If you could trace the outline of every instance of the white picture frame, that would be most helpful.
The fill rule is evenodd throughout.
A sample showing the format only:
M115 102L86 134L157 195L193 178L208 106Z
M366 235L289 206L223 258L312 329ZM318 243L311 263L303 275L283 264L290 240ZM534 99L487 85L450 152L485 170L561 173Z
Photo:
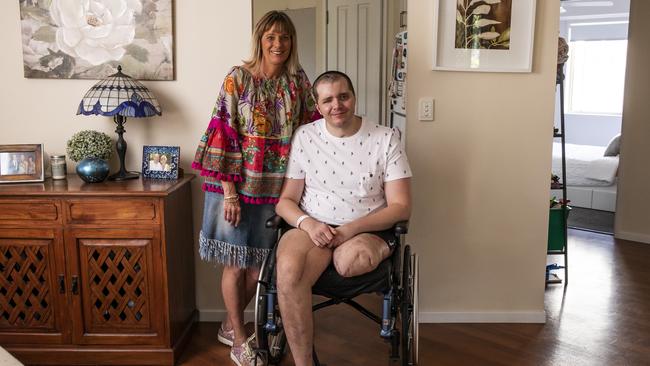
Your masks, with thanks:
M523 73L532 71L533 48L536 6L536 0L434 0L433 59L432 69L446 71L495 72L504 72ZM489 13L498 6L504 7L509 4L507 17L503 17L501 8L498 13L502 18ZM502 27L508 26L508 30L499 32L492 27ZM486 43L497 44L496 49L486 48ZM468 28L464 35L457 36L457 26L460 32ZM463 45L464 38L469 41ZM472 21L472 27L467 26Z

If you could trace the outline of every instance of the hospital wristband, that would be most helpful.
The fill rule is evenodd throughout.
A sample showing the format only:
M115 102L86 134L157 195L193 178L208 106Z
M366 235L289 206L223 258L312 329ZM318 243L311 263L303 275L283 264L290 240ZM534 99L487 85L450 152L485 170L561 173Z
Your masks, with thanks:
M299 229L300 229L300 224L305 220L308 218L310 218L310 216L305 214L305 215L300 216L296 221L296 223L295 227Z

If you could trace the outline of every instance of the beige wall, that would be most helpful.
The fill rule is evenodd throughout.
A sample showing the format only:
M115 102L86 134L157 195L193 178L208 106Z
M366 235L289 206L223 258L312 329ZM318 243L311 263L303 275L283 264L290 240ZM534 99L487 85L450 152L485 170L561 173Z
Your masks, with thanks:
M248 1L204 0L175 1L175 19L174 24L176 81L144 82L157 96L163 108L163 117L127 120L125 138L128 143L127 169L140 170L142 144L181 146L182 166L187 172L198 141L206 127L221 83L228 69L248 56L251 24L251 5ZM56 80L24 79L23 74L22 53L18 1L1 1L0 6L0 35L5 50L0 58L0 68L2 72L3 96L0 100L0 118L2 129L0 144L17 143L43 143L48 154L63 153L66 140L75 132L84 129L102 130L115 137L113 121L109 118L97 116L75 116L76 110L83 95L96 81L90 80ZM223 305L217 293L216 269L197 260L196 265L198 307L202 309L222 309ZM202 207L202 194L200 190L199 178L193 183L194 226L198 234ZM69 171L74 167L69 163Z
M550 167L558 0L538 0L533 74L484 74L431 71L432 1L412 0L409 4L409 103L408 150L415 176L413 181L415 206L409 241L414 244L421 258L421 307L425 320L526 321L543 321L543 273L545 260L548 187ZM219 87L226 70L248 55L252 14L249 2L196 0L175 2L175 54L176 82L145 82L157 95L164 109L163 117L128 121L126 137L129 144L128 169L139 170L142 144L181 145L182 165L187 171L197 142L206 125ZM0 5L0 33L6 50L0 59L5 97L0 100L2 131L0 143L43 142L48 153L63 153L66 139L79 129L93 128L114 135L112 122L106 117L83 117L74 115L82 94L95 82L88 80L40 80L23 78L18 1L3 1ZM218 319L222 314L223 305L219 295L217 269L196 260L197 304L202 312L202 319ZM422 95L436 98L436 120L431 123L416 122L417 101ZM202 199L198 178L194 183L194 226L197 234L200 226Z
M650 90L650 74L647 61L650 57L650 44L647 39L647 35L650 31L650 25L647 21L647 17L650 13L650 2L643 0L632 0L630 6L630 19L628 37L628 54L626 72L626 84L624 98L622 130L622 141L619 172L620 180L619 184L615 231L617 237L641 242L650 243L650 172L647 161L650 154L650 145L647 140L650 135L650 107L647 101Z
M408 6L409 50L407 150L414 174L413 182L414 208L409 241L413 243L421 257L421 316L426 321L543 321L544 273L548 216L548 199L554 102L554 86L559 13L559 0L537 0L533 73L479 73L432 71L433 1L410 0ZM433 97L435 101L435 122L416 121L418 100L422 97Z

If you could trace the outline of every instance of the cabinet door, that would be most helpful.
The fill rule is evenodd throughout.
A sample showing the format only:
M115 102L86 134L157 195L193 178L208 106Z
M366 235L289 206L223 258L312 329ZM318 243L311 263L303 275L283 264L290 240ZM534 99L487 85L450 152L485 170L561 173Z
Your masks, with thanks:
M65 310L66 296L64 254L61 229L0 229L0 344L35 343L60 344L66 342L70 337L69 329L65 328L67 314Z
M156 228L123 230L115 229L69 229L65 231L68 266L72 281L73 331L73 342L79 344L137 344L162 345L164 338L163 320L166 308L163 291L162 258L159 234Z

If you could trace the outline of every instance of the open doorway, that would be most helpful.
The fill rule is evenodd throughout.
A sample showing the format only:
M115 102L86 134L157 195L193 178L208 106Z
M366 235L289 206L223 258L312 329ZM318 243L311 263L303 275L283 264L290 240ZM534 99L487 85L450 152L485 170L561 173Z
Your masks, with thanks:
M565 147L567 196L573 209L568 220L569 227L580 229L613 234L615 217L618 180L617 171L621 129L629 12L629 0L594 1L590 0L562 0L560 12L560 36L566 40L569 46L569 58L565 65L564 93ZM553 174L561 176L561 142L554 142L553 153ZM556 121L560 121L560 111L559 106L556 110Z
M381 0L253 0L253 25L269 10L283 10L292 20L297 30L299 57L303 68L311 81L321 73L327 70L339 70L349 75L353 82L357 96L357 107L356 114L376 123L399 128L404 136L405 122L405 110L400 115L404 123L398 124L393 122L391 107L396 96L388 89L395 84L395 76L393 72L396 44L396 35L406 30L406 0L393 1ZM403 71L401 75L400 85L405 84L405 57Z

